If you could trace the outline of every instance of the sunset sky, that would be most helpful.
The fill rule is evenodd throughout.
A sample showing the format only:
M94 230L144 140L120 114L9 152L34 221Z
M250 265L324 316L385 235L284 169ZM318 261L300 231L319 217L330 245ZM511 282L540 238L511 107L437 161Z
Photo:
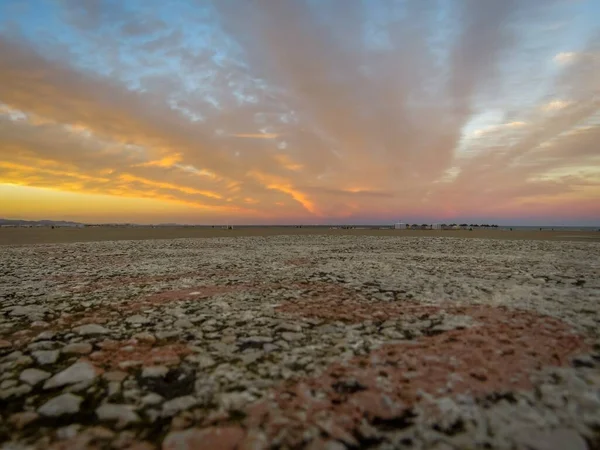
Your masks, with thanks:
M85 222L190 223L363 223L480 221L507 224L599 225L600 217L600 1L594 0L111 0L1 0L0 5L0 218L76 220Z

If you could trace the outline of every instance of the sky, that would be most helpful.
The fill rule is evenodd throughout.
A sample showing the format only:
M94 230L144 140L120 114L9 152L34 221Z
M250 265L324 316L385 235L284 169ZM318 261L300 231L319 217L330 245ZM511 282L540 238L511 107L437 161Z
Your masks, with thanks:
M110 222L215 224L297 224L427 222L482 222L504 224L600 225L600 21L600 0L1 0L0 5L0 217Z

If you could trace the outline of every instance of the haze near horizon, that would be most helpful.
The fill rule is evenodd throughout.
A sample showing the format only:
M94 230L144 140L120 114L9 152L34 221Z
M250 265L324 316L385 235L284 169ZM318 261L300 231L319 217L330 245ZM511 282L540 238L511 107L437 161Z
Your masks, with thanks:
M312 0L182 0L163 2L156 0L4 0L0 5L0 216L7 218L71 220L85 222L182 223L375 223L405 221L529 224L599 225L600 217L600 28L600 2L589 0L472 1Z

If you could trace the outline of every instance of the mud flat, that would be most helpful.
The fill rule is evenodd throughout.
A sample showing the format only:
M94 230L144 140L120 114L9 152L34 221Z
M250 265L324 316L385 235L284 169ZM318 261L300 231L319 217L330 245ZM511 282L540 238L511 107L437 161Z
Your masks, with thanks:
M137 240L227 237L313 236L364 236L387 237L454 237L484 239L537 240L582 241L600 242L600 231L550 231L517 230L513 231L498 229L450 230L403 230L368 228L346 229L331 229L327 227L239 227L229 230L218 227L155 227L98 226L81 228L51 228L47 227L31 228L0 228L0 245L17 245L123 240Z
M340 235L336 236L269 236L202 239L132 240L62 244L2 246L0 253L0 412L0 448L231 449L295 448L526 449L600 449L600 243L588 241L514 240Z

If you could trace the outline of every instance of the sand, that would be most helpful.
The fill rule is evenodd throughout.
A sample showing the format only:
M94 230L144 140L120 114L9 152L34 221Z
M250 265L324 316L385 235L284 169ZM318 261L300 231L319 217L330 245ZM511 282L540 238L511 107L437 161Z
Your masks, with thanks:
M206 227L160 227L156 228L142 227L108 227L60 228L53 229L45 227L39 228L0 228L0 245L18 245L55 243L105 241L192 238L260 236L266 237L283 235L302 236L326 235L331 236L382 236L417 237L459 237L463 238L548 240L569 241L583 240L600 242L600 232L578 231L525 231L479 230L470 231L456 230L426 230L332 229L326 227L310 228L276 227L259 227L237 228L230 230Z

